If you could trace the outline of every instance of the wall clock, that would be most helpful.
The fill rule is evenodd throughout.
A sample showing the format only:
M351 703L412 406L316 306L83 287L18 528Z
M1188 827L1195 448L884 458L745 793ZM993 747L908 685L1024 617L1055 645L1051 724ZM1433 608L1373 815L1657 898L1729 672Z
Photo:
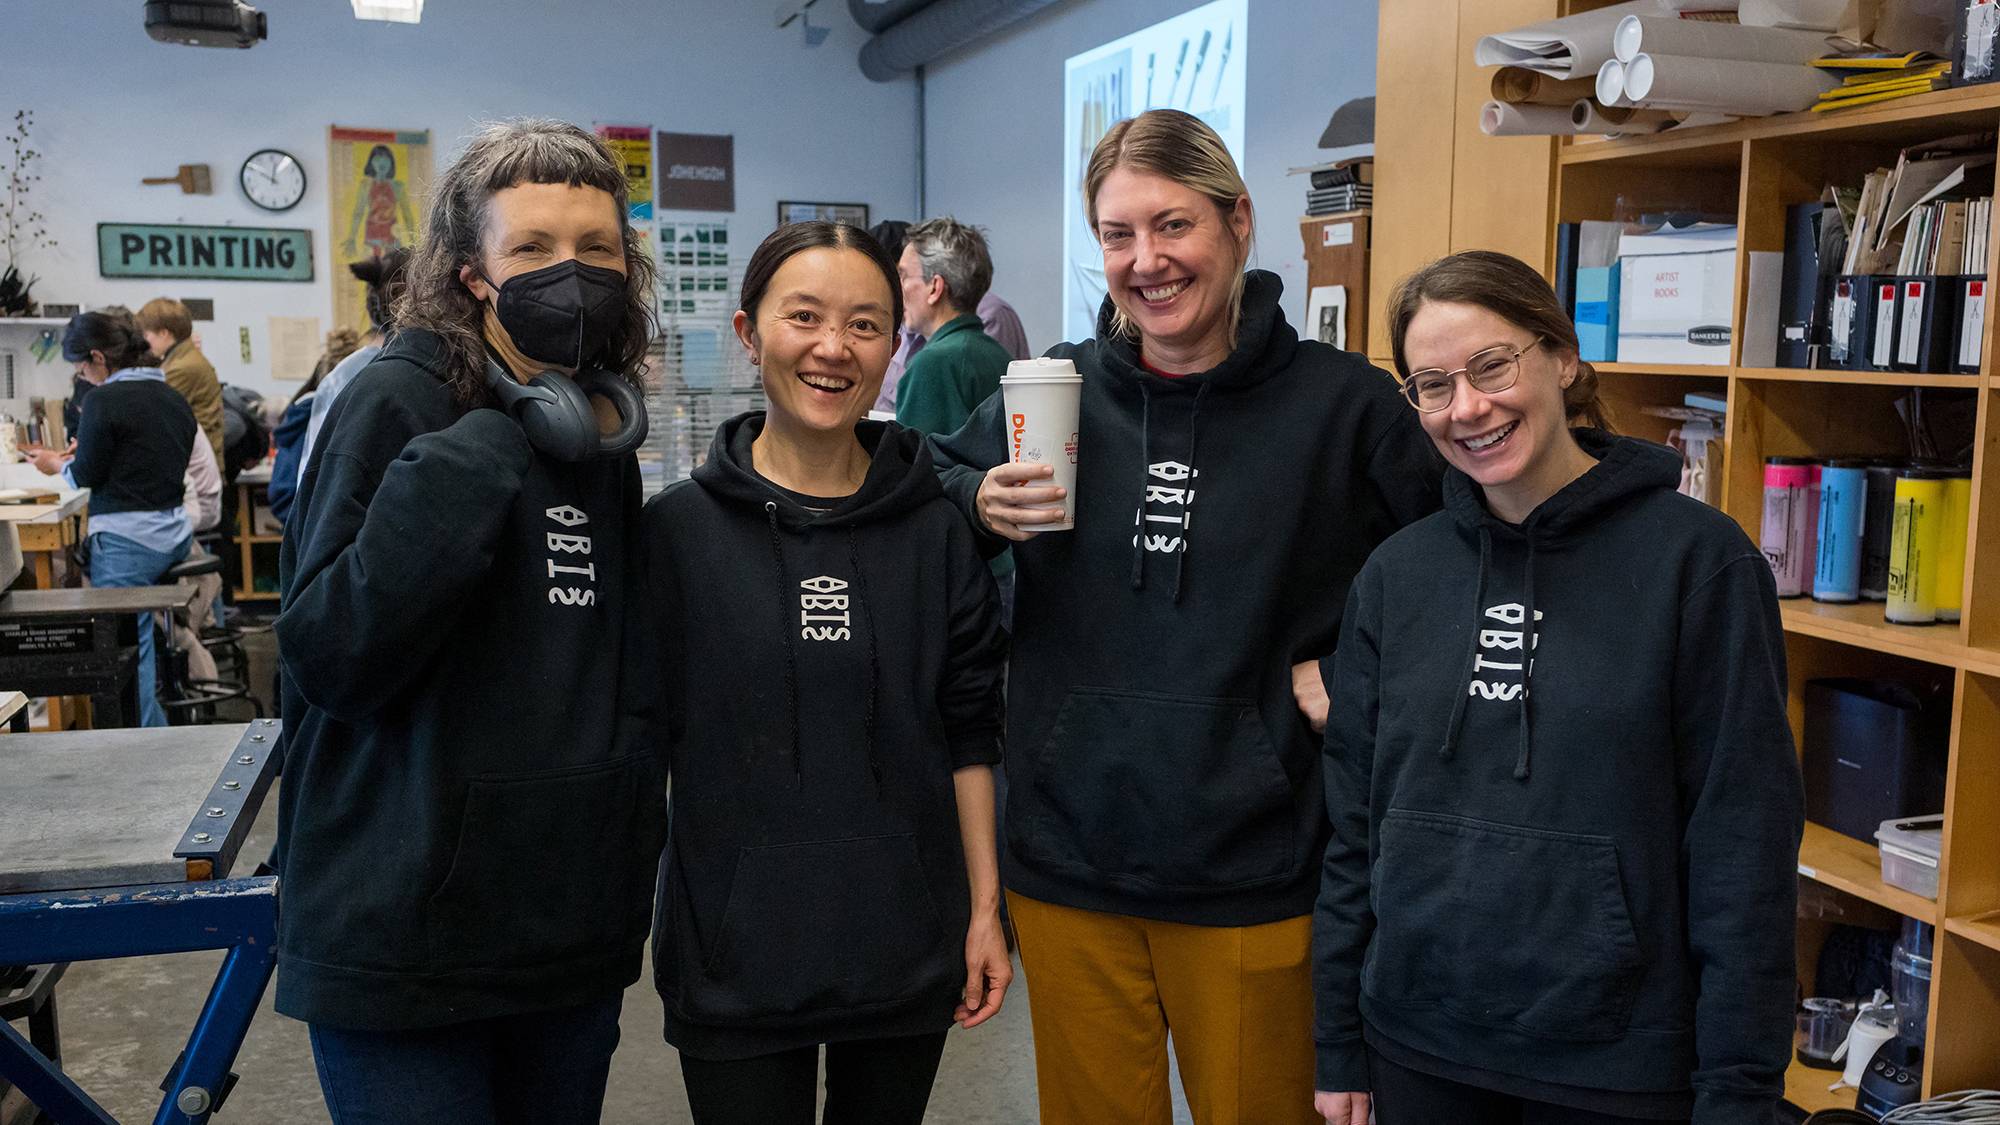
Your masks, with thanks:
M290 154L278 149L265 149L254 153L245 160L239 173L240 186L251 202L268 211L281 212L289 210L300 202L306 190L306 178L302 164Z

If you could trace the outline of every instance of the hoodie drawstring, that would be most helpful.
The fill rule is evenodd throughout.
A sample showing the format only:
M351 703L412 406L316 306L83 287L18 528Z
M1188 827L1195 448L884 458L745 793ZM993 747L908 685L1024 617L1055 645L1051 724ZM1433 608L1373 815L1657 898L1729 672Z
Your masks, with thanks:
M1188 494L1183 506L1183 529L1180 550L1176 552L1176 570L1172 601L1176 606L1181 601L1185 571L1185 563L1191 538L1191 522L1192 502L1197 482L1196 458L1200 407L1209 387L1205 380L1197 388L1190 414L1187 461L1188 475Z
M766 501L764 507L769 527L771 544L777 567L781 612L781 631L784 638L786 655L785 684L787 699L787 714L790 725L790 744L795 783L802 785L802 754L798 709L797 664L792 605L788 600L787 576L776 501Z
M1146 490L1150 483L1150 391L1142 380L1139 385L1142 398L1142 485L1141 498L1135 510L1135 530L1133 540L1133 556L1130 581L1131 589L1136 591L1144 588Z
M1523 619L1524 653L1519 708L1519 744L1517 761L1513 773L1514 779L1524 781L1530 777L1531 735L1530 716L1532 671L1538 639L1538 630L1536 618L1534 565L1535 555L1534 541L1531 536L1527 542L1527 552L1524 570Z
M876 722L878 691L880 676L878 656L876 622L872 612L872 603L865 574L860 562L855 529L850 525L848 532L850 562L863 612L867 620L869 680L864 726L864 738L867 749L870 770L879 791L883 778L882 766L876 738Z
M1480 562L1474 590L1472 623L1464 657L1462 661L1462 680L1455 699L1444 738L1438 752L1439 759L1447 761L1452 759L1467 707L1479 649L1480 622L1492 553L1492 539L1490 529L1482 525L1479 530Z

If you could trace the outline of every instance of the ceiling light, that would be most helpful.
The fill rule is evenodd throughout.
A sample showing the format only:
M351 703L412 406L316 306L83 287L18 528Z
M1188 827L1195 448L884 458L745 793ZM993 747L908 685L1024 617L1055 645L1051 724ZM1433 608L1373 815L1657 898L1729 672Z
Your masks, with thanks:
M424 0L350 0L356 19L362 19L415 24L420 22Z

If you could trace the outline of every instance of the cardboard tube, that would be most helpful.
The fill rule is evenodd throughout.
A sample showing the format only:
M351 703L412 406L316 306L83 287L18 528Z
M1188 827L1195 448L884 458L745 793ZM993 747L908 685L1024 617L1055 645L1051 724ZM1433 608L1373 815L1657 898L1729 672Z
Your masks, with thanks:
M1580 99L1572 106L1571 121L1579 134L1597 134L1611 136L1657 133L1676 124L1671 114L1661 111L1636 109L1625 107L1604 107L1589 99Z
M1742 0L1739 9L1739 22L1746 26L1800 29L1831 33L1838 29L1848 0Z
M1634 103L1648 108L1695 110L1753 116L1799 111L1812 107L1820 93L1840 85L1839 79L1820 69L1801 65L1640 53L1626 67L1625 95Z
M1629 64L1639 53L1779 63L1802 64L1830 53L1822 32L1753 27L1662 17L1628 15L1618 23L1611 40L1615 59Z
M1511 104L1569 105L1577 99L1590 96L1595 86L1594 78L1559 80L1545 74L1519 67L1504 67L1495 72L1491 85L1492 99Z
M1595 100L1602 106L1613 107L1629 107L1633 104L1626 95L1625 87L1626 81L1624 64L1615 59L1607 61L1600 67L1594 85Z
M1480 120L1481 132L1488 136L1573 135L1578 132L1572 121L1570 107L1531 105L1517 105L1490 100L1482 109Z

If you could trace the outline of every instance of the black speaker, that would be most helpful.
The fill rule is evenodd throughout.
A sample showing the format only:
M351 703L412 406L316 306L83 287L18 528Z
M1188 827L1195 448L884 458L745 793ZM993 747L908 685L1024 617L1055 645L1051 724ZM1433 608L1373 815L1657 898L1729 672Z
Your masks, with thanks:
M1926 692L1892 681L1841 678L1808 681L1805 687L1805 726L1802 759L1807 819L1874 846L1876 829L1884 820L1942 812L1951 702L1948 689Z

